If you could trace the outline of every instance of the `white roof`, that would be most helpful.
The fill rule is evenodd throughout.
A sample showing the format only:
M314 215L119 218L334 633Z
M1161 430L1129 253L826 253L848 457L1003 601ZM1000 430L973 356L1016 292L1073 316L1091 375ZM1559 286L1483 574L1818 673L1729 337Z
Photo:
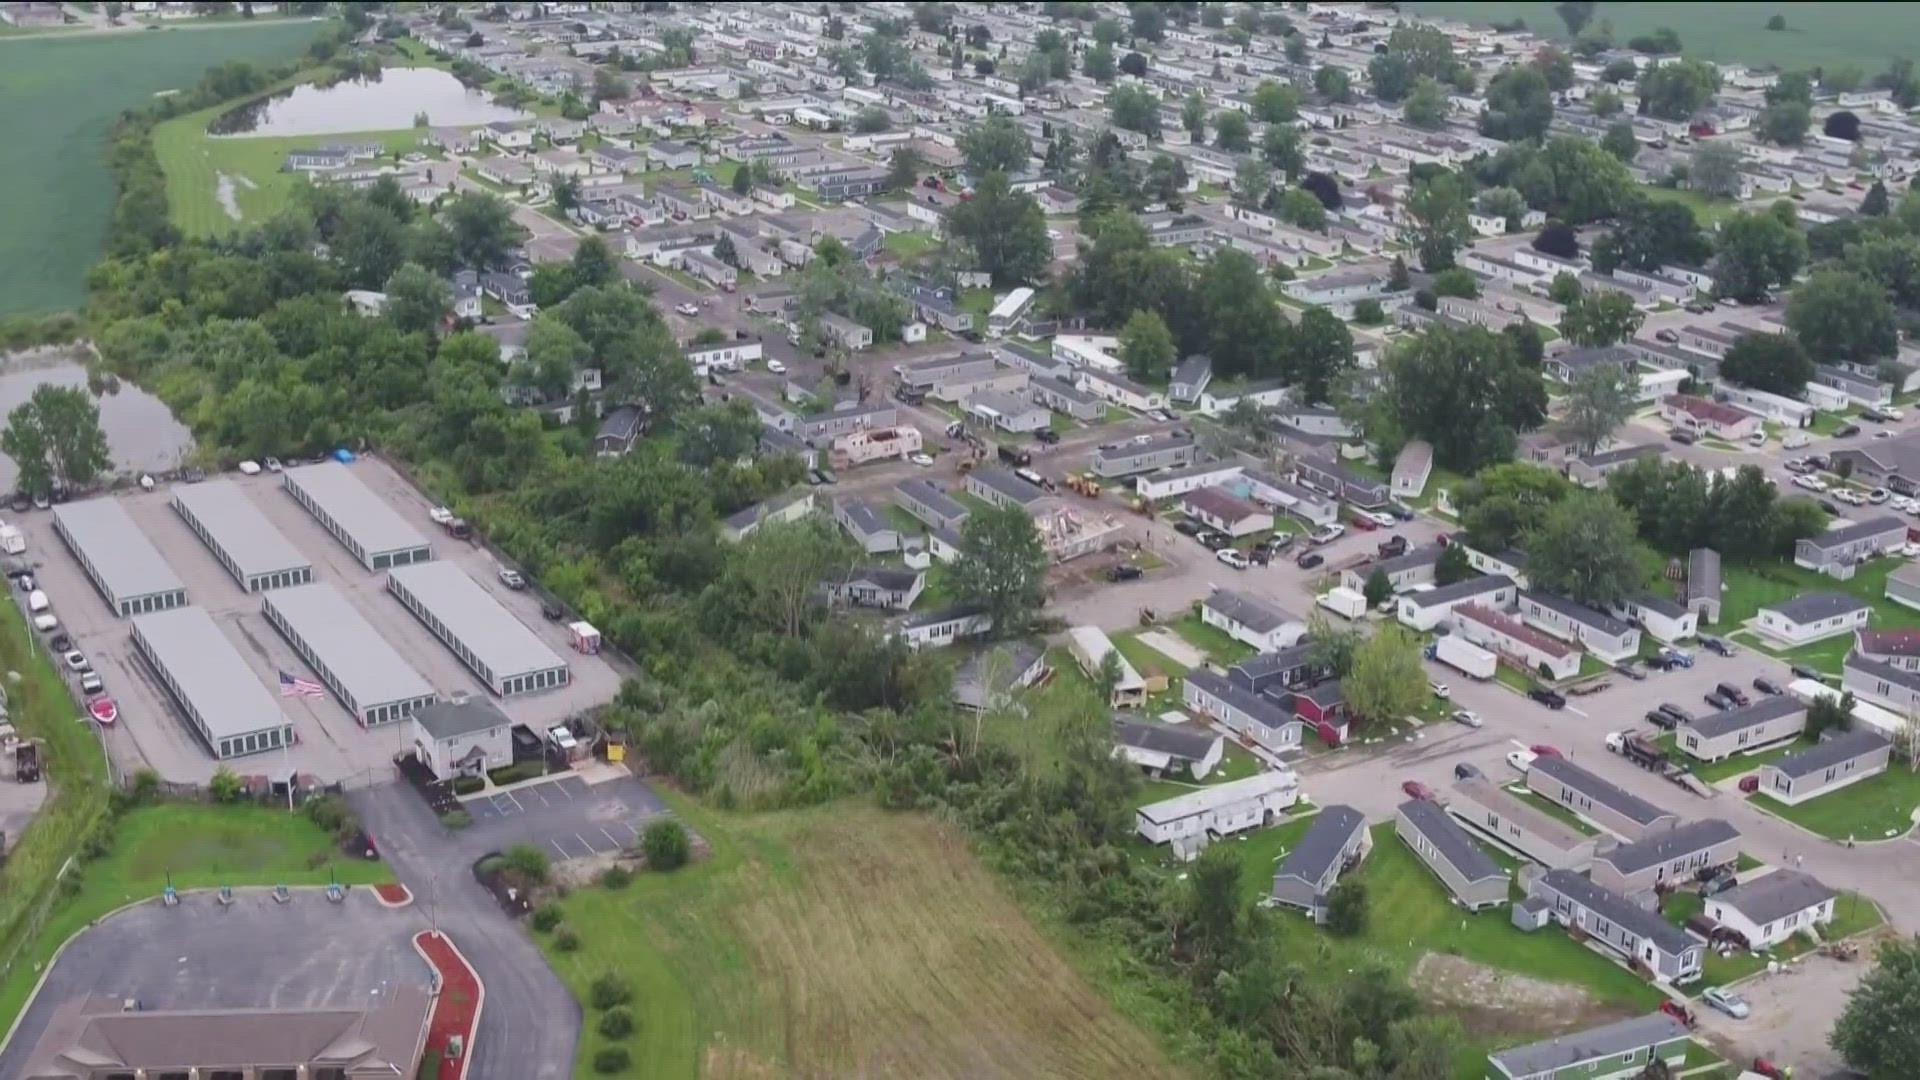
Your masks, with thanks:
M1141 690L1145 689L1145 681L1122 654L1118 654L1108 636L1099 628L1091 626L1081 626L1069 629L1068 634L1077 652L1092 670L1098 670L1108 652L1115 652L1120 667L1121 677L1115 689L1124 691Z
M1276 769L1235 781L1201 788L1193 792L1140 807L1138 813L1149 821L1162 824L1298 787L1297 774L1290 769Z

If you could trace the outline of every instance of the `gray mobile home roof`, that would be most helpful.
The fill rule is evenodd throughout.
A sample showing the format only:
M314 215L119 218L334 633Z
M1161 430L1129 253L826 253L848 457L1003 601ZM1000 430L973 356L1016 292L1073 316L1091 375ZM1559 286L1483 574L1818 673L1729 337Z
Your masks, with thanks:
M1889 747L1890 741L1872 730L1860 729L1839 734L1802 753L1783 758L1773 763L1772 767L1790 778L1798 778L1816 773L1838 764Z
M1851 613L1871 606L1866 601L1849 594L1832 591L1819 591L1802 594L1781 602L1764 606L1762 610L1772 610L1788 620L1797 623L1810 623Z
M1907 527L1903 519L1887 515L1861 522L1832 529L1803 541L1821 549L1835 548L1895 531L1904 531Z
M1781 868L1751 881L1737 885L1716 897L1718 901L1739 911L1757 925L1764 925L1808 909L1837 897L1837 891L1811 876L1796 870Z
M1487 854L1445 811L1438 803L1423 799L1413 799L1402 803L1398 809L1411 825L1431 842L1442 857L1468 882L1503 876L1502 872Z
M1689 553L1687 566L1686 593L1688 599L1710 599L1718 602L1721 598L1721 562L1719 552L1710 548L1696 548Z
M1664 1013L1655 1013L1577 1032L1550 1040L1490 1054L1490 1061L1506 1075L1517 1078L1551 1073L1587 1062L1622 1056L1640 1049L1687 1037L1688 1031L1679 1021Z
M1602 633L1617 637L1628 633L1632 628L1625 622L1570 599L1537 590L1530 590L1521 594L1524 598L1575 622L1588 626Z
M1364 815L1351 806L1333 805L1324 808L1315 818L1307 831L1288 854L1276 872L1276 880L1291 877L1309 881L1319 881L1331 867L1357 829L1366 828Z
M1750 705L1698 717L1684 725L1704 738L1716 738L1799 712L1805 712L1808 706L1789 696L1767 696Z
M974 469L969 475L971 479L1011 499L1018 504L1024 506L1038 501L1046 496L1045 490L1020 478L1009 471L996 467Z
M133 616L132 626L150 654L198 716L213 741L288 725L278 702L210 616L201 608L189 606Z
M1423 592L1411 593L1401 598L1420 608L1427 608L1478 596L1504 588L1512 587L1513 581L1505 575L1481 575Z
M362 547L370 556L428 546L428 541L389 504L374 493L343 463L332 461L289 469L284 473L286 485L302 491Z
M1650 825L1673 815L1561 757L1542 754L1531 762L1529 768L1535 769L1641 825Z
M263 608L275 613L347 691L360 709L434 695L436 689L398 654L354 606L329 583L317 582L268 592L263 599Z
M437 741L460 737L495 727L508 725L512 722L490 701L471 699L464 702L434 702L415 711L411 717Z
M841 500L838 509L853 529L863 535L874 535L892 530L891 521L876 507L860 497L849 497Z
M1622 844L1599 854L1597 858L1608 863L1623 874L1630 875L1740 837L1739 830L1723 819L1709 818L1686 823L1635 842Z
M1566 896L1638 937L1652 942L1669 954L1678 955L1700 943L1686 932L1657 913L1641 907L1615 892L1570 869L1549 870L1543 879L1546 886Z
M564 666L564 661L460 567L448 562L431 561L396 567L389 572L391 579L398 582L457 637L493 673L496 680Z
M238 484L230 480L218 480L201 484L176 486L173 490L173 502L177 510L197 522L217 548L238 567L238 576L245 578L308 567L312 563L271 524Z
M1229 589L1215 589L1204 602L1206 606L1258 633L1268 633L1289 623L1299 621L1295 616L1269 601Z
M52 512L65 538L93 569L99 581L116 601L183 590L184 586L180 578L129 517L121 503L110 496L56 506Z
M1191 761L1204 759L1221 736L1208 729L1193 725L1175 725L1157 722L1121 720L1115 723L1115 740L1119 745L1166 754L1175 758Z
M1467 800L1486 810L1491 810L1517 824L1528 832L1562 849L1574 848L1586 840L1586 835L1546 812L1534 803L1512 793L1483 776L1458 779L1453 786ZM1473 822L1473 815L1462 814L1463 818ZM1472 823L1485 827L1484 821Z

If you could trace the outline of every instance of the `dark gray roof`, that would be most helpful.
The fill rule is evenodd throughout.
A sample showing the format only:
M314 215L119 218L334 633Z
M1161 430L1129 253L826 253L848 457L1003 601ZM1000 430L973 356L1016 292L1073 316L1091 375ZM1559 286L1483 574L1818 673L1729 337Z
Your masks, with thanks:
M922 571L897 567L879 566L861 566L849 572L845 580L848 585L864 582L883 589L901 591L910 590L923 575Z
M1426 608L1483 595L1501 588L1512 588L1513 581L1505 575L1481 575L1423 592L1413 593L1401 598L1420 608Z
M1686 823L1635 842L1619 845L1596 856L1623 874L1629 875L1741 837L1739 830L1722 819L1710 818Z
M1428 839L1446 862L1469 883L1505 875L1480 845L1435 802L1421 798L1402 802L1398 809L1412 827Z
M1687 566L1686 593L1688 600L1709 599L1717 601L1721 598L1721 560L1718 552L1710 548L1696 548L1689 553Z
M412 718L437 741L463 736L494 727L511 725L511 720L489 701L474 699L464 702L433 702L415 711Z
M1370 564L1364 564L1354 569L1364 575L1369 575L1376 569L1390 576L1399 572L1436 564L1446 547L1436 543L1417 547L1400 556L1381 559Z
M1578 792L1641 825L1650 825L1674 815L1561 757L1543 754L1532 761L1529 768L1541 772Z
M1022 506L1038 501L1047 494L1037 486L1019 478L1009 471L996 467L974 469L969 475L969 479L1010 498Z
M1605 468L1612 465L1633 461L1643 457L1658 456L1663 453L1662 447L1650 444L1641 444L1622 447L1590 455L1577 459L1580 463L1592 468Z
M1520 594L1525 599L1531 601L1568 619L1614 637L1626 635L1632 630L1631 626L1623 621L1570 599L1537 590L1529 590Z
M1790 695L1766 696L1750 705L1700 716L1684 725L1703 738L1716 738L1799 712L1807 712L1807 706Z
M954 680L957 685L981 684L991 673L997 685L989 689L1003 690L1044 660L1045 648L1031 641L1010 641L974 652L956 668Z
M1209 671L1195 669L1186 676L1185 681L1187 685L1210 695L1257 720L1268 727L1280 727L1290 724L1303 724L1299 717L1257 694L1229 682L1226 678Z
M968 508L953 498L940 486L931 480L916 477L900 482L896 487L897 492L902 496L916 502L942 517L957 519L969 516Z
M240 577L246 577L311 567L311 562L273 526L236 482L223 479L200 484L176 486L173 490L173 504L178 512L199 525L214 546L226 555L238 569Z
M1819 535L1800 541L1822 549L1835 548L1895 531L1904 531L1907 527L1903 520L1890 514L1865 521L1829 530Z
M1796 870L1782 868L1723 892L1714 899L1735 909L1757 925L1763 925L1809 909L1837 897L1837 891L1811 876Z
M1247 627L1256 634L1268 633L1289 623L1300 621L1297 617L1268 601L1229 589L1215 589L1204 602L1206 606Z
M432 614L466 650L470 661L486 667L499 682L515 676L566 667L566 662L486 589L457 565L439 560L394 567L389 572L389 583L405 590L422 609Z
M1548 1074L1583 1063L1624 1056L1642 1049L1687 1038L1689 1032L1681 1022L1661 1011L1632 1018L1529 1045L1489 1054L1490 1062L1511 1078Z
M1323 808L1277 870L1275 880L1290 878L1316 883L1322 879L1357 831L1366 827L1364 815L1353 807L1344 805L1332 805Z
M856 497L841 499L838 509L841 515L851 529L865 536L894 531L891 521L875 506L863 499Z
M901 626L908 629L917 629L949 622L956 622L972 618L983 613L985 609L978 605L963 604L951 607L912 614L902 621Z
M1197 725L1180 726L1151 721L1133 721L1124 720L1115 722L1114 730L1116 744L1163 754L1186 761L1200 761L1208 755L1221 736Z
M1232 670L1252 680L1287 672L1312 665L1314 646L1311 642L1303 641L1294 646L1254 656L1236 665Z
M1890 747L1890 741L1876 732L1860 729L1839 734L1802 753L1783 758L1772 763L1772 767L1790 778L1797 778L1821 772L1830 767Z
M1179 364L1172 374L1170 382L1174 384L1196 385L1210 377L1212 368L1212 359L1204 354L1195 354L1189 356Z
M1671 618L1681 618L1688 614L1688 609L1673 600L1652 594L1641 594L1633 597L1628 601L1631 605Z
M1547 872L1542 879L1545 885L1632 934L1653 943L1668 954L1678 955L1700 944L1698 940L1657 913L1641 907L1618 894L1571 870L1555 869Z
M1847 614L1870 607L1866 600L1844 593L1829 590L1801 594L1788 600L1763 606L1762 610L1770 610L1795 623L1811 623Z

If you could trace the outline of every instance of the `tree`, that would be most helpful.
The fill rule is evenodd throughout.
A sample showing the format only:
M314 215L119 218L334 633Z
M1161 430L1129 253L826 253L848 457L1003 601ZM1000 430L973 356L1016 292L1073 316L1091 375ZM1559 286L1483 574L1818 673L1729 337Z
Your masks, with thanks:
M1719 366L1719 374L1725 380L1753 389L1797 398L1814 375L1814 364L1796 339L1786 334L1753 333L1741 337L1728 349Z
M1537 587L1556 592L1593 607L1605 609L1642 590L1646 583L1646 568L1636 536L1635 517L1604 492L1581 490L1571 493L1547 511L1540 524L1523 538L1529 557L1529 573Z
M1570 385L1562 421L1573 444L1588 453L1595 452L1608 441L1616 430L1632 416L1638 405L1639 382L1636 376L1620 365L1600 362L1575 375Z
M1554 5L1554 10L1566 26L1569 37L1577 38L1592 19L1597 2L1580 2L1569 0Z
M1539 370L1520 365L1509 339L1478 326L1463 328L1437 328L1390 349L1383 367L1382 385L1376 399L1384 426L1381 436L1383 449L1395 450L1407 439L1424 439L1433 445L1438 465L1468 474L1488 464L1510 458L1519 432L1536 428L1545 417L1546 394Z
M1391 722L1416 712L1428 700L1428 680L1422 663L1420 643L1406 629L1396 624L1386 624L1358 647L1354 654L1351 668L1342 680L1343 693L1350 711L1362 720L1377 722Z
M1780 145L1796 146L1802 143L1811 125L1811 107L1809 101L1795 100L1771 101L1756 120L1756 131L1761 138Z
M1403 105L1403 117L1407 123L1425 129L1436 129L1444 124L1450 107L1447 90L1436 80L1423 77L1414 84Z
M651 822L642 833L641 850L648 868L661 871L672 871L685 865L691 856L691 844L687 828L677 818L663 817Z
M1897 322L1884 288L1865 276L1848 270L1822 269L1791 291L1785 320L1808 354L1828 360L1869 363L1896 355L1899 337Z
M1606 83L1616 85L1636 78L1639 70L1638 65L1630 58L1621 58L1609 62L1602 71L1601 80Z
M1144 78L1149 68L1149 62L1144 55L1136 51L1130 51L1120 58L1118 65L1121 72L1137 78Z
M1720 83L1717 66L1707 61L1682 59L1651 66L1641 73L1637 86L1639 96L1647 113L1661 119L1680 121L1687 120L1711 103Z
M1352 938L1365 930L1368 914L1368 897L1365 884L1356 880L1336 883L1328 893L1327 906L1327 926L1331 932Z
M1129 374L1137 380L1155 382L1165 380L1177 357L1177 350L1173 337L1159 314L1151 309L1140 309L1128 319L1120 334L1120 357L1126 364Z
M1580 299L1584 290L1577 276L1568 270L1557 273L1550 283L1548 291L1548 299L1563 305L1571 305Z
M1593 264L1597 272L1610 274L1617 267L1654 271L1667 264L1698 266L1707 262L1713 254L1712 243L1701 229L1691 209L1680 202L1640 198L1623 207L1617 216L1613 228L1593 246Z
M890 156L887 183L888 188L895 191L909 191L918 185L922 176L927 170L927 160L909 143L896 148Z
M1829 1036L1829 1044L1842 1055L1848 1066L1876 1080L1906 1076L1920 1056L1920 939L1896 938L1881 945L1873 968L1859 981Z
M1622 162L1631 162L1640 148L1630 120L1620 120L1609 126L1604 133L1601 140L1601 147Z
M1082 70L1087 77L1098 83L1104 84L1112 82L1116 76L1117 68L1115 52L1111 44L1101 43L1086 52L1083 57Z
M1616 290L1601 289L1583 293L1565 307L1559 327L1561 334L1582 347L1595 348L1611 345L1631 337L1643 323L1644 317L1627 294Z
M1577 233L1572 227L1563 222L1549 221L1531 243L1534 250L1565 259L1573 259L1579 257L1580 251Z
M1301 188L1313 194L1328 211L1339 210L1344 204L1344 198L1341 192L1338 181L1328 174L1317 172L1308 172L1300 182Z
M1702 141L1692 155L1688 173L1690 186L1695 190L1716 198L1738 198L1742 187L1743 179L1741 168L1744 155L1736 144L1722 140Z
M1524 462L1504 462L1485 469L1454 493L1462 525L1480 550L1500 551L1514 546L1545 519L1546 513L1573 490L1573 485L1559 472Z
M1810 703L1805 723L1804 736L1811 739L1820 739L1827 731L1844 732L1852 722L1853 707L1855 703L1853 695L1849 690L1838 697L1822 695Z
M1369 608L1376 607L1394 595L1393 585L1384 571L1376 567L1364 582L1363 594Z
M959 148L965 158L968 172L977 179L985 173L996 171L1015 175L1025 170L1032 155L1031 141L1026 131L1009 117L995 114L969 128L959 138Z
M1471 229L1468 220L1468 204L1465 186L1457 174L1444 173L1416 186L1406 205L1409 224L1407 228L1408 240L1417 250L1423 269L1435 273L1453 266L1455 252L1470 239Z
M1479 297L1479 289L1476 277L1472 272L1460 267L1453 267L1435 274L1433 278L1432 291L1436 297L1455 297L1472 299Z
M1777 13L1769 17L1765 25L1767 30L1773 32L1781 32L1787 30L1787 21L1783 15Z
M1342 678L1351 671L1353 660L1363 640L1363 636L1356 626L1343 623L1335 626L1322 611L1316 609L1307 615L1308 631L1306 639L1310 646L1309 661L1312 667L1326 672L1336 678Z
M631 92L631 88L627 81L610 67L596 67L594 71L592 96L595 102L625 99Z
M1481 115L1480 130L1483 135L1504 141L1540 139L1544 137L1553 116L1553 95L1548 76L1534 66L1511 67L1497 75L1488 85L1485 97L1486 108ZM1558 54L1564 62L1565 54ZM1570 79L1570 62L1567 66Z
M1204 143L1207 120L1207 103L1203 94L1196 89L1186 97L1183 103L1181 113L1182 126L1195 143Z
M1251 105L1254 118L1265 124L1275 124L1290 123L1297 119L1301 96L1299 91L1291 85L1267 78L1257 85L1252 96Z
M1860 121L1857 115L1851 111L1841 110L1828 115L1823 122L1823 134L1830 138L1856 142L1860 140Z
M1233 188L1233 203L1246 208L1258 208L1267 202L1272 188L1272 171L1265 161L1257 158L1244 158L1236 166Z
M1270 126L1262 135L1260 155L1273 168L1280 171L1291 180L1299 176L1304 168L1304 159L1298 131L1288 126Z
M981 605L992 620L993 632L1004 637L1022 632L1045 602L1044 582L1048 559L1032 518L1022 507L977 509L962 526L960 554L953 564L952 580L956 594L964 601Z
M112 461L106 438L100 427L98 408L85 388L43 383L35 388L29 399L10 412L5 430L0 432L0 449L16 462L20 490L46 495L56 483L70 490L82 489L108 468Z
M1316 306L1304 311L1290 339L1287 360L1287 378L1296 387L1299 400L1311 403L1326 402L1333 387L1339 384L1354 367L1355 359L1352 335L1347 325L1328 309Z
M1410 273L1403 256L1396 254L1390 264L1387 291L1396 293L1408 291L1411 287Z
M208 782L208 792L215 803L229 805L239 802L244 794L245 788L239 776L229 767L223 764L218 767Z
M1160 133L1159 98L1149 90L1136 85L1120 85L1110 91L1105 102L1114 126L1138 132L1154 140Z
M1442 551L1435 565L1435 585L1444 586L1476 576L1478 572L1473 566L1463 545L1458 543L1450 543Z
M768 627L788 638L798 637L817 608L816 599L821 582L837 580L857 564L857 552L832 523L816 518L787 523L762 524L736 547L728 564L752 595L752 607Z
M1316 70L1314 74L1314 87L1316 92L1329 103L1346 103L1352 100L1352 79L1345 70L1328 64Z
M1790 282L1806 259L1806 239L1799 231L1788 226L1773 214L1735 214L1721 224L1718 237L1718 250L1712 262L1716 291L1721 295L1745 301L1761 301L1774 289Z
M1378 299L1367 297L1356 302L1354 306L1353 322L1358 325L1367 326L1376 326L1385 322L1385 315L1383 306Z
M472 268L484 268L498 264L519 242L523 230L512 218L512 210L502 199L487 193L465 192L453 197L442 210L442 218L453 238L455 250L462 264Z
M996 288L1043 281L1052 253L1044 213L1031 195L1012 190L1005 172L990 172L978 181L972 198L957 205L950 213L948 227L952 235L970 245L977 257L979 268L991 274Z
M1869 217L1884 217L1889 211L1889 196L1883 181L1876 179L1861 203L1859 210L1861 215Z
M1421 24L1400 26L1391 32L1385 51L1375 55L1369 66L1369 74L1376 96L1387 102L1399 101L1411 91L1415 82L1423 77L1445 82L1454 82L1466 70L1454 53L1451 39L1438 28Z
M1483 190L1476 196L1475 204L1478 211L1482 215L1504 219L1506 233L1511 233L1519 230L1527 209L1523 196L1515 189L1508 187L1491 187Z
M1236 110L1224 110L1213 117L1215 133L1215 145L1221 149L1233 153L1245 153L1251 148L1251 126L1246 115Z
M1216 378L1269 378L1275 376L1286 350L1290 328L1257 264L1244 252L1222 246L1205 262L1194 284L1194 292L1199 297L1200 332L1193 337L1205 346L1188 351L1206 351L1213 359Z
M853 122L853 130L858 133L869 134L888 131L892 125L891 115L883 108L876 106L868 106L857 113Z

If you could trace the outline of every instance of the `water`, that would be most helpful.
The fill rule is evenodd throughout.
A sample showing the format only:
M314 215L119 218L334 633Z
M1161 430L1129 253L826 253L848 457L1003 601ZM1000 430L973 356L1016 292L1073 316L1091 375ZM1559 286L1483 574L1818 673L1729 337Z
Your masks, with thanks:
M377 79L356 79L325 86L307 83L278 94L246 103L217 116L208 128L213 135L278 136L306 136L406 129L412 127L416 116L425 111L432 126L467 126L531 118L531 113L495 104L490 94L468 88L447 72L432 68L385 68Z
M176 468L193 446L191 433L174 418L164 402L130 383L109 378L91 388L116 471L158 471ZM0 358L0 426L4 426L4 415L26 401L41 383L70 387L89 387L88 371L67 354L52 349ZM15 491L18 471L12 459L0 454L0 494Z

